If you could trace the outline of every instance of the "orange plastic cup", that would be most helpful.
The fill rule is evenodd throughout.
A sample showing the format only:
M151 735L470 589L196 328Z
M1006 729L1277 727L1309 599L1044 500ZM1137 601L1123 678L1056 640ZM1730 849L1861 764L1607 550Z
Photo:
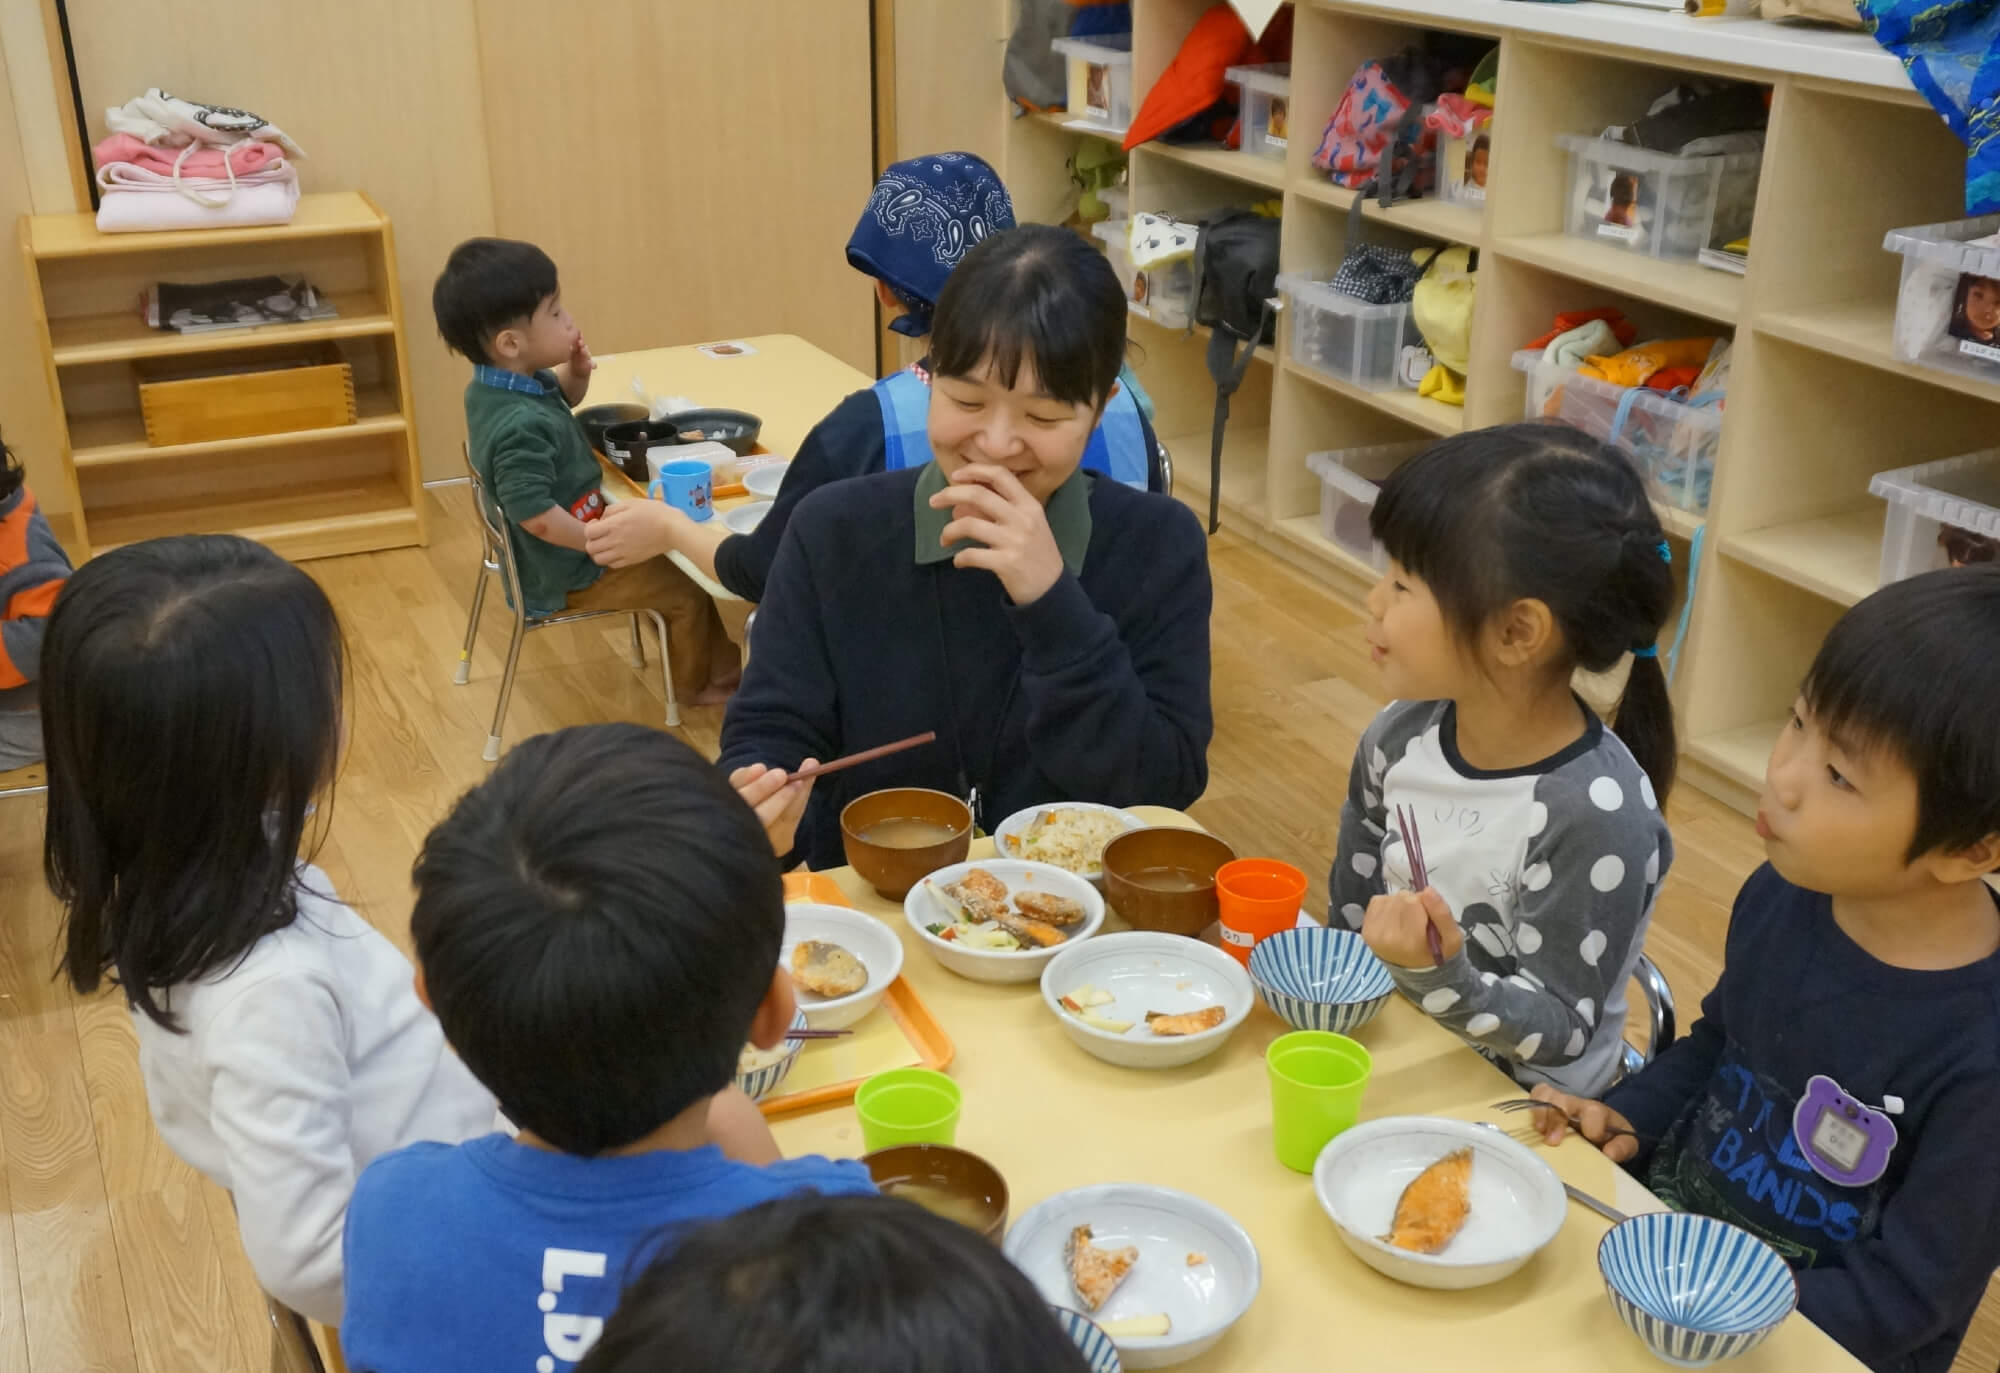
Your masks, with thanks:
M1272 859L1247 858L1234 860L1218 869L1215 878L1219 910L1221 947L1246 967L1252 950L1258 941L1295 926L1308 883L1305 874L1291 865Z

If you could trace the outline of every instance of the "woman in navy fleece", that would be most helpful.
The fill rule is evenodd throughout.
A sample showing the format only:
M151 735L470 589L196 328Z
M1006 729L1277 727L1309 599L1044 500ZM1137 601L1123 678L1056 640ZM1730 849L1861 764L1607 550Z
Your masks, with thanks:
M934 319L928 435L934 462L825 486L801 502L785 534L755 625L748 669L723 723L721 765L763 815L776 845L821 868L844 862L837 816L845 802L878 788L919 785L968 798L984 828L1020 808L1063 799L1185 807L1203 792L1211 727L1208 620L1212 598L1204 538L1194 514L1174 501L1078 470L1092 431L1115 390L1125 348L1126 299L1109 263L1074 233L1030 225L991 235L965 257L942 291ZM820 787L788 781L790 768L933 729L936 743L837 774Z

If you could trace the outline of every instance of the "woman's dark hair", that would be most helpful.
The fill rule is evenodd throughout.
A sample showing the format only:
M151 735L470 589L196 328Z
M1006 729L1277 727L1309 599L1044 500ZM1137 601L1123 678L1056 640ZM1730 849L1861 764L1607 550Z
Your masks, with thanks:
M0 439L0 503L9 499L25 484L25 471L17 455Z
M429 997L449 1042L514 1123L567 1153L587 1156L628 1145L728 1086L779 959L784 922L782 873L760 822L713 765L671 735L631 724L599 724L546 734L522 742L432 830L414 867L417 896L410 928Z
M1127 306L1124 291L1107 259L1073 231L1046 225L1023 225L990 235L965 255L940 292L932 323L931 368L939 376L972 376L989 361L1000 384L1012 388L1024 364L1032 368L1042 390L1056 400L1099 408L1112 393L1125 358Z
M1607 671L1629 652L1638 652L1615 716L1615 730L1650 779L1662 805L1671 788L1678 755L1666 677L1652 650L1673 606L1674 586L1665 538L1636 469L1624 455L1565 423L1538 421L1499 426L1444 440L1403 465L1384 482L1369 523L1388 555L1427 584L1458 641L1471 645L1491 619L1517 600L1535 599L1547 604L1569 657L1562 670Z
M593 1350L576 1368L581 1373L824 1373L1083 1373L1087 1364L1031 1282L981 1235L905 1201L885 1197L804 1195L763 1204L687 1233L627 1289Z
M449 348L475 363L492 363L485 346L496 333L528 318L559 289L556 265L541 248L527 242L496 238L475 238L464 241L453 250L433 289L433 307L440 334Z
M1884 586L1848 610L1830 630L1804 680L1801 693L1816 727L1854 751L1883 751L1903 762L1916 779L1917 815L1908 861L1934 851L1958 851L2000 832L2000 738L1988 706L2000 677L2000 564L1932 571Z
M71 574L51 613L42 652L41 705L50 789L43 861L49 885L66 907L62 970L77 990L89 994L110 973L132 1006L168 1029L180 1029L164 991L233 965L262 937L293 922L309 812L331 785L338 759L342 718L343 645L332 606L313 579L263 546L235 536L182 536L137 543L101 554Z

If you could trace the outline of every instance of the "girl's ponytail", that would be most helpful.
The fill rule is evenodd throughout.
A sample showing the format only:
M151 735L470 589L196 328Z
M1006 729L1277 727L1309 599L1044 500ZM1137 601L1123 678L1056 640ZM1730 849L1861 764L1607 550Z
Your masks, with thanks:
M1643 651L1635 654L1629 676L1612 719L1614 730L1651 782L1658 803L1663 807L1676 777L1678 746L1667 679L1656 652L1649 643Z

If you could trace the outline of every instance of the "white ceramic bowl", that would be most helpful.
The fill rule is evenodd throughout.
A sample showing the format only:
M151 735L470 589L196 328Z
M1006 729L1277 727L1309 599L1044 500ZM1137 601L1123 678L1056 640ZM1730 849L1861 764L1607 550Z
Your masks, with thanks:
M1314 1191L1345 1243L1363 1261L1385 1275L1416 1286L1454 1290L1486 1285L1512 1274L1555 1237L1566 1218L1567 1200L1561 1181L1540 1156L1505 1134L1471 1122L1407 1115L1369 1121L1338 1134L1320 1154L1313 1171ZM1379 1238L1391 1229L1396 1208L1406 1186L1423 1170L1456 1149L1470 1146L1474 1154L1469 1190L1471 1209L1463 1229L1441 1253L1429 1256L1392 1247Z
M1194 1196L1167 1188L1136 1184L1104 1184L1073 1189L1045 1200L1014 1222L1002 1250L1053 1304L1077 1307L1082 1302L1069 1283L1064 1244L1077 1225L1091 1225L1093 1243L1103 1247L1135 1246L1141 1254L1130 1275L1102 1309L1088 1314L1099 1323L1155 1314L1168 1315L1172 1329L1164 1336L1114 1339L1126 1369L1157 1369L1190 1360L1212 1348L1255 1301L1262 1279L1258 1252L1248 1233L1223 1211ZM1204 1262L1189 1265L1189 1255L1203 1255Z
M869 979L861 991L840 998L823 998L795 985L798 1003L812 1029L845 1029L872 1012L900 973L904 955L903 944L894 929L875 918L850 908L806 903L788 904L779 965L790 971L793 948L804 940L820 940L839 944L864 964Z
M788 1039L780 1045L781 1055L771 1062L748 1072L738 1072L735 1083L754 1101L762 1099L775 1089L790 1072L804 1044L802 1040ZM802 1011L796 1013L790 1025L793 1030L807 1028L807 1019Z
M746 535L752 532L773 507L773 501L759 500L722 512L721 521L732 533Z
M1178 935L1137 931L1106 934L1086 944L1066 948L1050 961L1040 980L1044 1003L1072 1040L1092 1055L1116 1066L1147 1069L1170 1068L1194 1062L1219 1049L1248 1015L1256 1000L1249 974L1227 954L1214 946ZM1144 1022L1147 1011L1174 1014L1194 1011L1220 1004L1227 1014L1217 1027L1188 1036L1162 1036L1151 1033ZM1061 1007L1058 999L1087 984L1112 994L1113 1002L1093 1009L1102 1018L1133 1023L1123 1035L1095 1028Z
M1120 808L1098 803L1064 801L1031 807L1008 816L994 831L996 852L1003 856L1024 858L1035 862L1033 855L1016 852L1012 843L1024 839L1027 831L1039 815L1046 811L1060 809L1100 812L1117 818L1126 831L1145 827L1145 822L1137 816ZM1102 865L1098 862L1091 871L1078 874L1102 888Z
M971 980L992 983L1020 983L1034 981L1055 956L1096 934L1106 916L1102 896L1085 880L1050 865L998 858L967 861L940 869L910 889L904 900L905 918L927 951L948 969ZM928 925L953 923L957 916L929 887L956 882L975 867L985 870L1005 883L1011 892L1037 890L1077 900L1087 911L1082 924L1071 927L1065 943L1048 948L1007 952L973 949L931 934Z
M743 484L752 496L767 500L775 497L789 468L789 462L772 462L746 468L743 474Z

